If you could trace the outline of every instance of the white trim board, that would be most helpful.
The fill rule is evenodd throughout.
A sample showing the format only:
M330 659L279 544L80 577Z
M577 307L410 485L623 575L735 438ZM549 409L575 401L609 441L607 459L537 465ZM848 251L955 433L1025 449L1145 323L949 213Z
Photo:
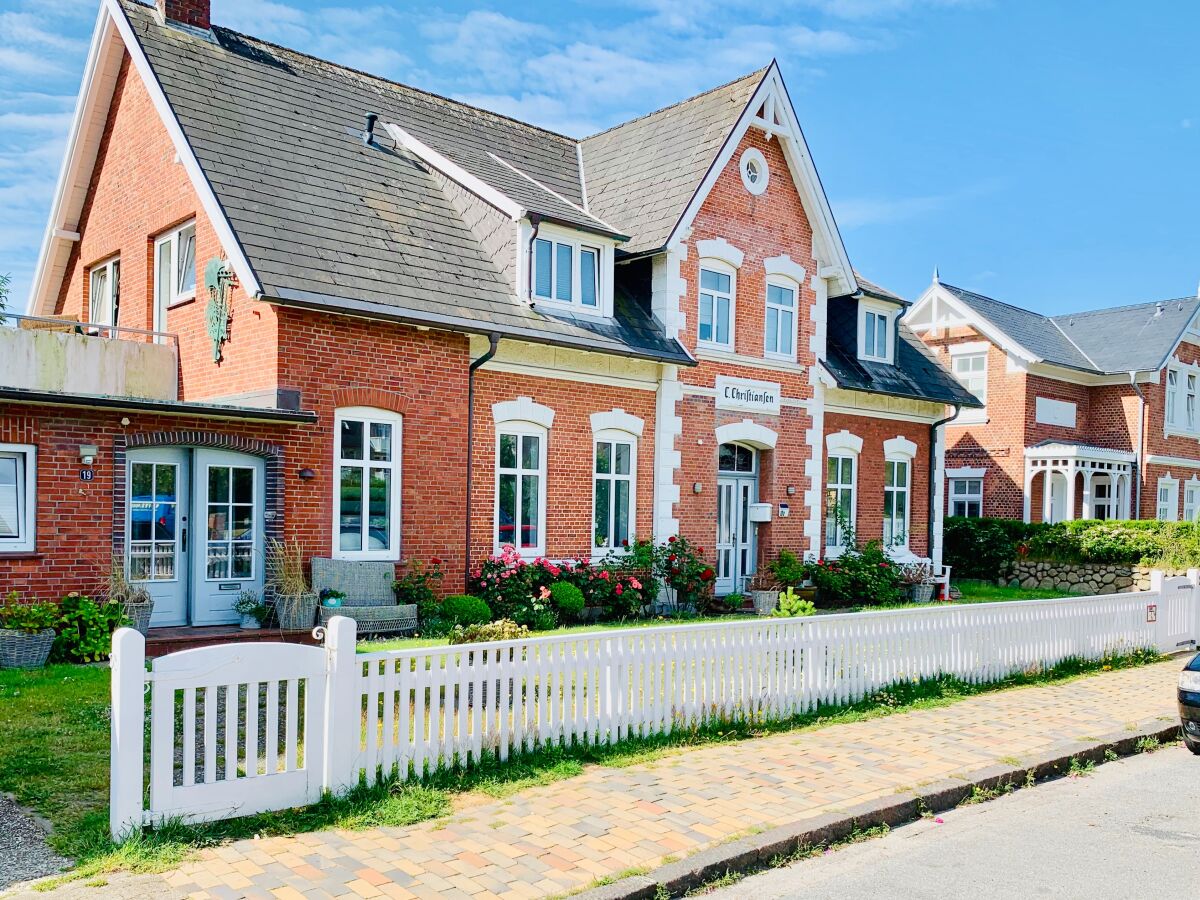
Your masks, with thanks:
M1148 465L1160 465L1200 470L1200 459L1192 459L1166 455L1151 454L1145 457L1145 463Z

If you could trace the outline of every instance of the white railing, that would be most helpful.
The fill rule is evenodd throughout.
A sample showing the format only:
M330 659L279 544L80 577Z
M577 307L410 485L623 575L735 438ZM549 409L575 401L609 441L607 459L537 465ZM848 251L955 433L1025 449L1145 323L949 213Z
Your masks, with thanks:
M750 717L783 719L824 706L851 704L897 682L947 674L978 684L1073 657L1088 659L1144 648L1172 651L1193 644L1200 633L1199 571L1184 578L1155 577L1148 592L1065 599L932 607L810 617L629 629L491 643L357 654L354 621L340 616L331 621L324 648L247 644L187 651L156 660L150 673L143 672L141 635L125 628L114 639L113 834L170 817L210 820L312 802L323 788L339 792L359 783L409 777L553 745L602 744ZM142 804L143 681L152 683L149 807ZM303 729L296 730L296 679L304 680ZM225 704L223 727L216 698L234 696L240 721ZM272 719L270 708L283 703L282 719Z

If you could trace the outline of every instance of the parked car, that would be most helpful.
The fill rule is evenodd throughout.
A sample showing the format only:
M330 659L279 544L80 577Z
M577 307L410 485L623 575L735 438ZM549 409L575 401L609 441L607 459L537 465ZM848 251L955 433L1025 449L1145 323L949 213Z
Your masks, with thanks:
M1184 743L1192 753L1200 755L1200 654L1196 654L1181 673L1178 684L1178 699Z

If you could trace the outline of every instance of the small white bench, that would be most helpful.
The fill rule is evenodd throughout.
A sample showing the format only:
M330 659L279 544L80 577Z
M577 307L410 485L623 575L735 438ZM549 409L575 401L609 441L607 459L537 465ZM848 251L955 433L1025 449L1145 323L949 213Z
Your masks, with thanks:
M358 625L358 634L402 633L408 634L416 631L419 626L417 605L401 605L396 602L392 585L395 578L395 565L389 562L337 560L315 556L312 560L312 580L314 589L319 593L325 590L337 590L345 595L342 607L333 607L319 606L319 623L325 625L333 616L341 615L353 618Z

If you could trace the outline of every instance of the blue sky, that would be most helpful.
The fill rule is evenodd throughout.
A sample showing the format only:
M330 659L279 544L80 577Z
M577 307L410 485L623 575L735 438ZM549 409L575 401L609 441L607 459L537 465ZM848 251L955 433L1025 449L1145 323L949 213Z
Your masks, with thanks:
M851 257L864 275L913 298L939 266L943 280L1049 313L1188 295L1197 291L1200 136L1200 4L1152 0L1138 4L1057 0L687 0L622 0L488 5L449 3L356 4L347 0L213 0L215 22L580 137L731 79L778 57ZM0 0L0 271L13 273L15 306L24 305L95 15L96 0Z

